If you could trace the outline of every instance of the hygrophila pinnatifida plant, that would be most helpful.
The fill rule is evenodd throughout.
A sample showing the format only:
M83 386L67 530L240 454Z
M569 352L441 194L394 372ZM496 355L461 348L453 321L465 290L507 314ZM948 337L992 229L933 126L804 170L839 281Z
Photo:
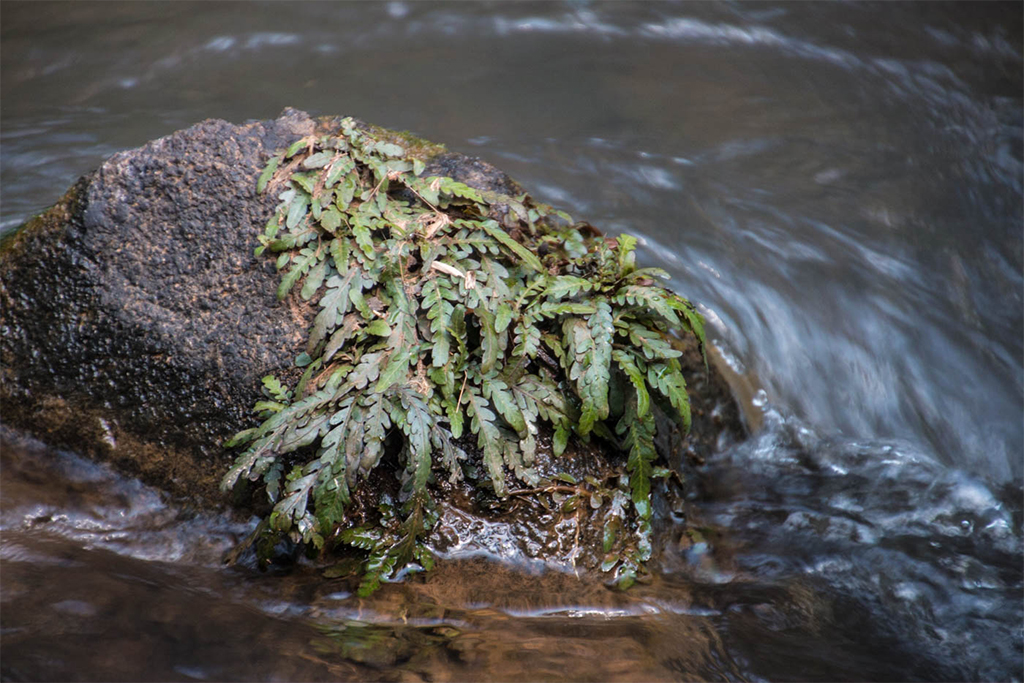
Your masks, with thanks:
M257 254L274 251L283 276L277 295L283 299L294 288L319 306L303 352L295 362L306 370L295 387L286 387L273 377L264 378L266 398L254 407L265 421L236 435L228 445L248 444L222 482L227 490L241 477L263 482L273 507L266 527L320 548L332 536L370 551L362 591L369 592L401 566L414 561L429 568L431 557L419 541L437 519L427 483L438 472L454 481L462 478L466 439L475 439L493 494L505 497L509 475L532 487L538 484L534 463L540 422L553 431L553 451L560 456L570 438L600 437L629 450L621 496L606 498L621 509L631 498L637 534L649 534L651 476L656 458L652 397L666 405L687 430L690 422L688 393L669 333L693 332L703 347L702 319L689 302L654 283L664 272L635 266L635 237L586 238L566 214L530 200L477 190L447 177L423 177L424 164L401 147L347 118L336 136L306 137L271 159L258 182L258 192L277 192L281 202L261 237ZM384 456L387 444L399 445L402 474L401 515L389 506L379 525L353 528L344 513L351 495ZM649 543L604 563L629 578L650 555Z

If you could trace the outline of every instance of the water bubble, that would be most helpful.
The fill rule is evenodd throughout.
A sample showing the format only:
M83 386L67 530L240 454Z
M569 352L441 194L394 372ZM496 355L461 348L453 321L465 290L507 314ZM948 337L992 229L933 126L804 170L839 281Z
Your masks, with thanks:
M765 410L768 403L768 399L766 391L763 389L759 389L754 395L751 400L751 403L756 407Z

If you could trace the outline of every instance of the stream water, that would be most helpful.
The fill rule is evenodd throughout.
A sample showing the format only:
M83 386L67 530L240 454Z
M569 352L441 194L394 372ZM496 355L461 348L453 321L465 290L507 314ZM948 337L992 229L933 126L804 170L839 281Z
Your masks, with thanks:
M621 594L558 572L534 573L473 558L451 558L428 578L388 586L365 602L305 566L279 577L220 567L219 557L247 528L243 522L187 509L106 469L5 432L0 467L0 676L5 680L376 680L1023 680L1024 650L1022 480L1024 476L1024 64L1021 3L758 4L562 3L5 3L0 18L0 231L11 230L112 154L212 116L236 122L274 117L287 106L407 129L498 165L542 198L611 232L628 231L643 238L642 260L670 271L673 287L701 304L754 432L752 439L708 458L690 502L708 524L709 536L667 549L652 583Z

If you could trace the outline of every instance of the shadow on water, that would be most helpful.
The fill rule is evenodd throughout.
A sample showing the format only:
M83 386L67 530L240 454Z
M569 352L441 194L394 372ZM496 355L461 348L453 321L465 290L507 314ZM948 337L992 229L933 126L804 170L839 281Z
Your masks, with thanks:
M111 154L212 116L239 122L275 116L287 105L319 114L349 114L438 140L501 166L544 200L564 206L608 232L627 231L644 238L642 260L669 270L676 288L702 304L719 352L731 368L756 437L714 456L696 479L686 527L666 519L654 581L623 594L573 576L455 558L361 602L344 579L328 579L308 564L276 576L220 568L220 559L251 523L181 508L156 492L77 458L4 433L0 477L0 677L6 680L421 680L1022 680L1022 497L1024 470L1024 156L1022 8L1019 3L786 4L634 3L251 3L5 3L0 31L0 232L15 227Z

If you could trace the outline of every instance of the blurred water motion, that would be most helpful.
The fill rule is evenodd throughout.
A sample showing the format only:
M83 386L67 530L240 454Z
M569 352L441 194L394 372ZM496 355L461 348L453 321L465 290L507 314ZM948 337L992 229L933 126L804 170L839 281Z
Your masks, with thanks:
M611 232L628 231L644 238L643 261L669 270L675 287L705 307L717 346L752 390L745 409L762 427L755 439L710 461L695 504L724 535L672 548L655 583L623 596L574 584L558 574L532 578L455 561L427 581L389 587L365 610L316 576L254 577L215 569L217 556L246 527L243 522L186 514L156 494L63 455L5 440L0 558L3 569L3 678L395 678L413 676L460 679L994 679L1021 676L1021 483L1024 467L1024 270L1021 4L1017 3L783 4L535 3L5 3L0 34L0 230L11 230L111 154L212 116L238 122L275 116L287 105L322 114L346 114L424 135L501 166L534 192ZM95 639L112 628L117 645L98 651Z

